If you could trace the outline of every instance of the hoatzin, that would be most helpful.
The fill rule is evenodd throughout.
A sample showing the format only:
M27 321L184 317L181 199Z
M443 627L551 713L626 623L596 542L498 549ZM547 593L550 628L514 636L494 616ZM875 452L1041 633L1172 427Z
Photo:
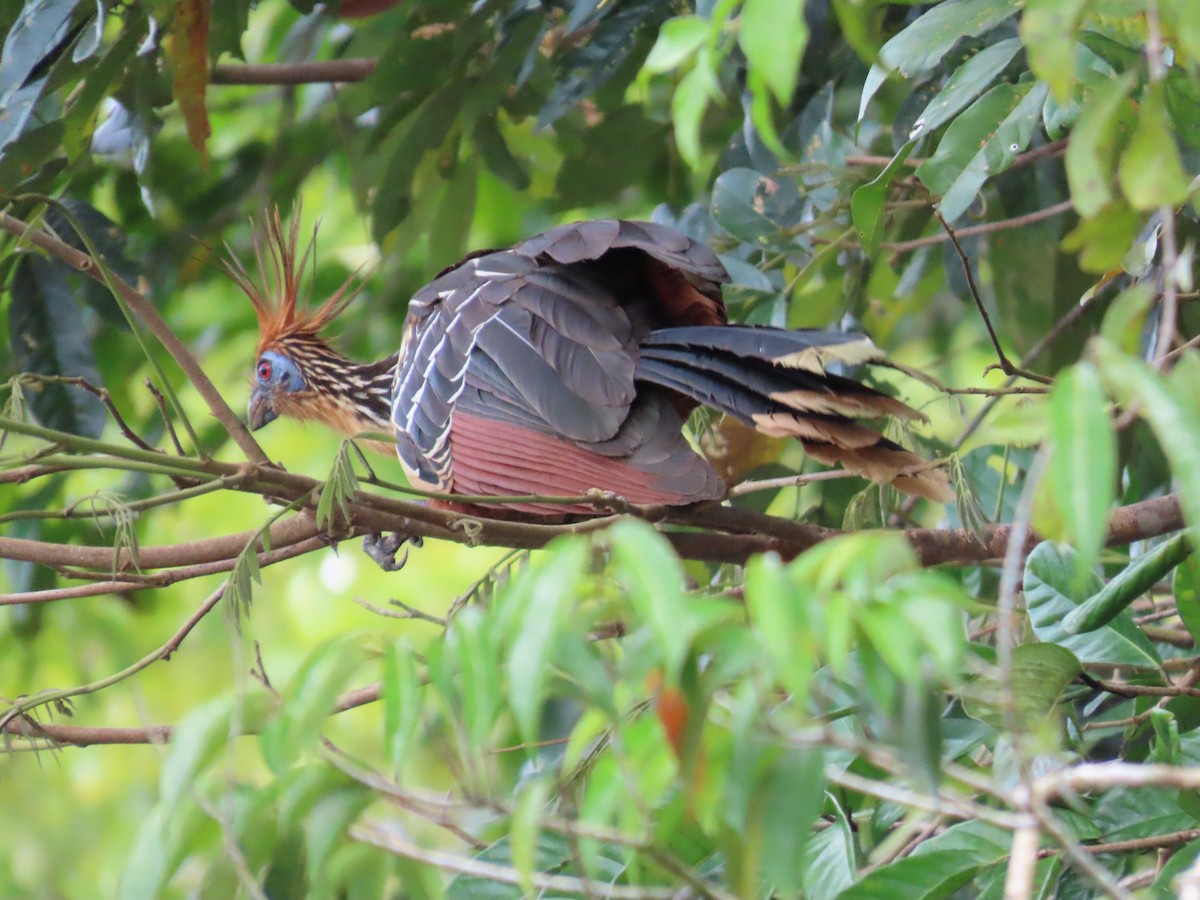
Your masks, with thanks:
M723 498L727 486L682 435L683 420L700 403L715 408L768 435L796 438L810 456L941 503L953 497L945 473L858 421L861 417L919 418L919 413L890 396L826 369L829 363L858 364L880 359L879 350L863 335L728 324L720 288L729 278L712 250L669 228L647 222L604 220L566 224L506 249L478 253L447 269L412 297L398 354L361 366L338 353L318 334L354 296L350 281L314 311L298 305L300 276L309 252L297 257L298 215L285 233L277 211L267 227L269 263L259 250L260 285L235 261L230 270L255 307L261 335L248 414L249 427L257 430L279 416L320 421L346 435L390 431L401 463L415 485L441 492L468 495L578 495L601 488L636 504L680 504ZM518 502L499 505L492 512L541 517L596 514L595 506ZM273 268L273 287L267 286L266 266Z

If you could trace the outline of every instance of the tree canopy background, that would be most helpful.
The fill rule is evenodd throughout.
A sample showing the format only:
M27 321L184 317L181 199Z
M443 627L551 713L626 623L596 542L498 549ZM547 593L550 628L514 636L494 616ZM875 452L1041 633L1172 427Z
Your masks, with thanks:
M1197 174L1200 170L1200 11L1192 0L950 0L925 5L858 0L577 1L345 0L341 3L29 0L0 7L0 321L4 407L0 424L0 732L0 895L16 897L696 897L1200 896L1200 693L1195 686L1200 577L1187 528L1200 525L1200 360L1193 349ZM900 367L871 375L930 419L893 437L948 465L960 499L945 510L851 478L822 479L798 450L697 416L693 432L740 487L729 509L617 515L574 529L464 518L416 505L394 460L366 459L334 436L281 421L252 438L240 427L257 338L252 309L222 269L228 254L247 260L262 217L299 199L306 233L320 223L310 289L318 301L358 270L364 289L336 328L340 347L363 361L395 352L409 295L467 250L505 245L564 221L610 216L655 219L712 243L733 276L726 297L736 321L867 331ZM431 537L396 575L379 572L349 539L391 524Z

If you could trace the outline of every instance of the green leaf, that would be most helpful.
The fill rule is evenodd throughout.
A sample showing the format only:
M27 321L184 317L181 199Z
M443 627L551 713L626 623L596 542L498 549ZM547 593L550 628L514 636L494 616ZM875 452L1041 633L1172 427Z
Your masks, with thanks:
M332 521L335 507L343 518L349 516L349 504L358 488L358 482L351 456L354 451L349 441L343 441L339 448L329 475L320 491L316 511L316 520L319 527L328 528Z
M1122 77L1102 82L1084 102L1065 154L1065 165L1073 203L1082 217L1089 218L1094 217L1113 200L1111 184L1114 171L1118 144L1122 137L1122 121L1129 111L1128 94L1134 82L1131 74Z
M16 370L55 378L78 377L99 388L103 386L91 344L92 336L81 317L66 277L67 268L64 264L25 254L18 263L12 276L8 322L11 361ZM37 420L46 427L94 438L101 436L107 413L98 398L83 389L54 382L40 382L26 387L26 399Z
M649 627L663 654L665 682L669 685L676 684L693 634L695 615L688 607L683 591L683 574L678 559L665 539L650 524L634 519L623 519L608 531L614 560L622 573L632 603L638 615Z
M375 798L371 790L361 784L344 784L320 797L304 820L307 852L305 862L310 881L316 884L328 884L327 879L332 880L328 863L337 848L350 842L346 832L350 825Z
M911 856L875 869L859 881L838 895L838 900L882 900L901 897L905 900L932 900L936 898L948 898L967 884L986 863L977 861L973 854L949 850Z
M702 152L700 141L700 123L713 91L713 75L702 60L681 79L674 92L671 103L671 115L677 147L682 158L693 169L700 169Z
M918 167L916 174L933 192L941 195L938 207L944 217L952 221L966 211L988 177L1004 171L1031 140L1040 118L1040 113L1048 88L1041 83L1033 85L1001 84L990 90L957 118L948 128L935 153Z
M805 697L815 661L813 642L813 611L820 607L815 593L804 583L790 581L783 565L776 554L766 554L751 559L746 568L744 587L746 604L757 635L779 683L795 697Z
M915 122L909 138L927 135L941 127L980 95L1021 49L1021 42L1015 38L1009 38L983 48L953 73L939 93L931 99Z
M1062 249L1079 253L1079 265L1084 271L1101 274L1111 272L1119 268L1142 226L1142 217L1119 197L1097 211L1094 217L1081 219L1078 225L1062 239Z
M801 885L805 864L804 846L812 826L821 810L824 794L823 755L819 749L792 749L783 754L768 773L760 789L763 795L761 849L764 877L784 894L792 895Z
M546 779L534 778L525 781L518 792L509 830L512 860L526 896L533 896L537 893L532 882L532 875L535 869L538 841L540 833L540 818L544 811L550 791L551 785Z
M1179 484L1180 501L1187 521L1196 534L1200 534L1200 418L1196 416L1193 388L1166 381L1146 364L1121 353L1104 339L1095 339L1093 345L1096 362L1110 392L1123 407L1140 409L1142 416L1149 422Z
M1069 649L1054 643L1030 643L1016 646L1012 652L1011 680L1004 684L990 677L982 677L969 683L962 696L964 709L971 717L984 722L998 730L1006 729L1008 724L1004 706L1010 693L1014 706L1013 712L1017 728L1025 732L1033 730L1057 707L1063 692L1083 670L1080 661Z
M873 67L865 82L859 109L859 121L863 119L869 101L891 71L910 76L927 72L940 64L955 44L963 37L980 35L990 30L1016 13L1017 7L1007 0L949 0L935 6L885 44L880 51L878 64Z
M801 59L809 36L803 13L804 0L745 0L741 11L738 42L746 57L751 70L758 73L782 106L791 101L799 73Z
M348 634L318 646L311 652L284 690L280 707L263 729L260 738L260 748L266 763L276 775L282 774L315 743L340 693L364 661L358 635Z
M398 780L408 763L422 720L421 682L416 666L413 651L406 640L402 639L389 646L385 652L383 662L382 697L384 712L384 741L385 751L390 761L394 777Z
M499 116L482 115L477 118L473 134L474 144L487 168L502 181L518 191L526 191L530 184L530 174L526 163L513 154L499 126Z
M1068 535L1075 547L1081 576L1094 566L1104 545L1110 513L1116 494L1116 436L1111 423L1107 400L1096 369L1088 363L1080 363L1062 373L1056 381L1049 398L1051 435L1054 445L1049 474L1051 490L1066 525Z
M708 37L710 30L710 24L705 18L695 15L675 16L665 22L659 32L655 43L643 65L644 70L653 73L671 72L676 70L695 54Z
M453 696L447 695L447 700L455 704L465 726L468 740L473 749L484 749L489 735L494 731L501 704L502 686L496 675L500 665L494 624L484 613L482 607L472 606L455 615L446 633L444 663L457 690ZM510 681L510 692L513 696L526 689L526 685ZM540 703L540 686L536 686L536 699Z
M56 52L67 34L78 0L32 0L26 2L6 36L0 59L0 107L11 113L13 96L30 78L34 71L47 56Z
M865 253L869 256L876 254L884 233L884 208L889 186L901 169L916 142L911 140L900 148L880 174L870 182L856 189L851 196L851 214L853 223Z
M429 257L436 266L443 267L453 265L463 258L470 249L467 244L475 212L478 175L475 160L468 159L459 162L447 176L447 181L441 186L436 212L429 230Z
M768 243L777 238L781 228L795 224L804 206L794 179L768 176L747 168L732 168L720 174L713 186L711 206L712 215L719 225L745 243Z
M520 613L511 623L509 630L509 648L505 662L510 706L519 731L525 741L531 744L538 741L542 708L552 655L572 600L585 570L590 547L585 539L573 539L554 547L551 557L532 575L533 581Z
M1188 534L1179 534L1161 543L1152 550L1135 559L1132 563L1111 579L1101 590L1078 607L1063 620L1063 628L1069 635L1092 631L1104 625L1145 593L1192 554L1192 545Z
M1155 292L1151 285L1144 282L1131 286L1123 291L1113 300L1105 314L1101 324L1101 336L1116 349L1127 354L1136 354L1138 350L1145 319L1155 299Z
M1102 628L1085 634L1068 635L1061 623L1083 600L1099 591L1102 586L1099 577L1092 573L1081 584L1076 575L1078 571L1072 548L1041 542L1027 559L1023 583L1029 619L1035 633L1042 642L1059 644L1070 651L1085 665L1099 663L1144 668L1159 668L1161 660L1153 645L1133 623L1127 612L1123 612Z
M1027 49L1030 67L1037 76L1048 84L1055 98L1061 102L1067 101L1074 82L1076 50L1075 31L1088 0L1025 0L1024 9L1020 24L1021 37Z
M1175 571L1173 582L1173 590L1179 615L1188 631L1199 644L1200 642L1200 559L1191 554Z
M1174 206L1187 199L1190 179L1182 165L1166 106L1162 83L1152 84L1147 89L1139 109L1136 129L1120 160L1118 178L1122 190L1134 209L1151 210L1163 206Z
M375 196L373 207L372 236L379 243L408 215L411 207L413 178L427 151L440 146L450 133L457 120L460 108L469 92L470 85L463 80L456 79L447 83L430 95L409 118L404 131L390 157Z
M832 804L834 808L833 819L829 827L813 835L806 844L804 850L803 883L805 900L831 900L855 881L857 869L854 837L849 820L839 804L827 796L827 805Z
M231 725L235 705L229 697L221 697L200 706L188 713L173 731L170 744L170 752L163 766L159 781L160 803L164 813L169 817L181 799L193 790L200 774L225 746L238 736Z

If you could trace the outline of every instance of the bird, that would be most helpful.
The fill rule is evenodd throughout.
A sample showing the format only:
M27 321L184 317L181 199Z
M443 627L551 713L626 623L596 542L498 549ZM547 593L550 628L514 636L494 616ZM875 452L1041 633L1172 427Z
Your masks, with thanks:
M651 222L609 219L567 223L504 249L479 251L446 269L411 297L397 353L364 365L346 358L321 332L350 304L361 285L354 274L316 309L301 301L301 278L313 244L299 251L299 214L285 228L278 208L266 220L266 250L256 241L258 280L232 255L228 271L253 304L260 331L247 419L253 431L281 416L324 423L346 437L367 434L370 449L396 453L412 484L443 497L453 509L455 495L475 498L461 509L546 522L600 514L588 493L597 490L635 504L674 506L723 499L729 487L685 436L684 421L697 406L708 406L765 435L796 439L810 457L935 502L948 502L955 496L944 471L865 424L862 419L924 419L903 401L832 370L884 361L881 352L864 334L730 324L721 294L728 274L712 249L671 228ZM521 497L488 504L489 497Z

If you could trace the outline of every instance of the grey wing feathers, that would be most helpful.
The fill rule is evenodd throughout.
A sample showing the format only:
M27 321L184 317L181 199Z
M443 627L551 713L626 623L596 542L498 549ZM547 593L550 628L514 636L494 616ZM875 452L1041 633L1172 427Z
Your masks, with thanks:
M412 475L436 489L448 489L451 477L449 433L454 409L462 401L491 418L556 435L616 456L631 451L648 418L667 414L658 408L638 413L642 417L623 431L636 395L634 375L638 341L650 330L644 319L603 286L586 263L623 248L637 250L676 269L707 295L719 297L719 284L727 276L713 252L675 232L652 224L609 220L558 227L509 249L479 255L442 274L412 297L393 393L392 420L400 459ZM640 450L648 461L657 452L666 460L679 452L664 448ZM686 447L677 430L672 442Z

